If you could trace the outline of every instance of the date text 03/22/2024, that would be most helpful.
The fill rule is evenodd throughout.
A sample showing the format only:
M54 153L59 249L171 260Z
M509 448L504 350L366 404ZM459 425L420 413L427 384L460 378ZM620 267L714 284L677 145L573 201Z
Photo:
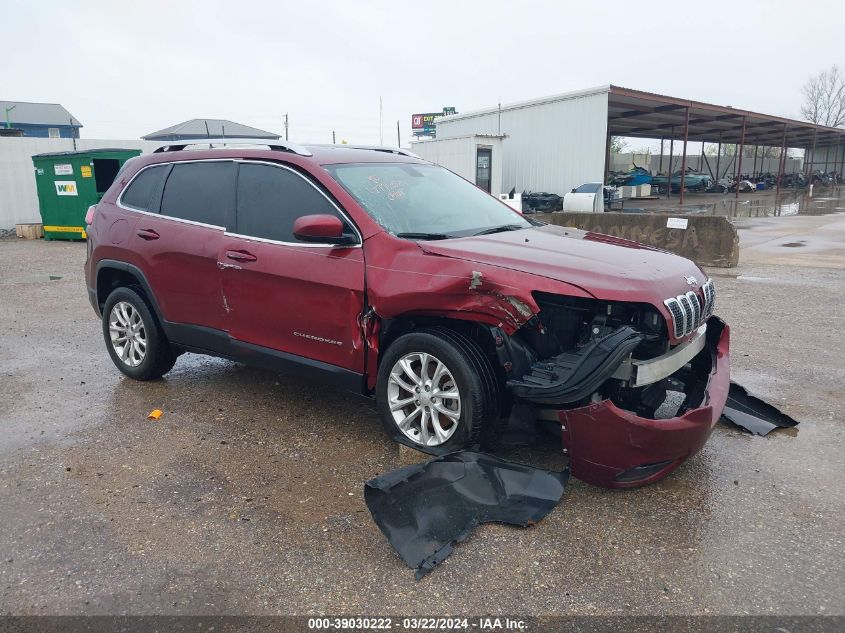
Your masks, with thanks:
M462 618L450 618L446 617L430 618L420 617L395 619L387 617L344 617L342 618L309 618L307 627L311 630L387 630L391 629L412 630L477 630L481 631L510 630L522 631L526 630L525 620L496 617Z

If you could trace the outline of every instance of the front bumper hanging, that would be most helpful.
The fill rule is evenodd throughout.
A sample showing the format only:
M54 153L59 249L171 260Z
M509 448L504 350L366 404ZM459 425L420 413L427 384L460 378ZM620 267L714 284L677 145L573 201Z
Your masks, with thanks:
M570 454L572 475L589 483L612 488L631 488L653 483L669 474L705 444L724 409L730 384L729 367L729 327L716 316L708 319L705 346L700 353L702 361L709 360L710 368L700 405L685 411L682 415L668 419L651 419L640 417L616 406L609 399L575 409L559 410L557 416L561 424L563 448Z

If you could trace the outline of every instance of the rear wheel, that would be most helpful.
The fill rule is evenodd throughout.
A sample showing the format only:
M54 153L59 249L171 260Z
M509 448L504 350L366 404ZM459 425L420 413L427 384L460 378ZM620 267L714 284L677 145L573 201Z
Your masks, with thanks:
M137 380L149 380L159 378L172 368L177 356L171 348L159 324L141 295L131 288L123 287L114 290L106 300L102 314L103 333L108 352L117 368L126 375Z
M381 361L376 391L378 409L386 432L393 439L429 453L441 454L477 445L495 429L499 410L499 389L490 363L476 342L448 328L426 328L402 336L391 344Z

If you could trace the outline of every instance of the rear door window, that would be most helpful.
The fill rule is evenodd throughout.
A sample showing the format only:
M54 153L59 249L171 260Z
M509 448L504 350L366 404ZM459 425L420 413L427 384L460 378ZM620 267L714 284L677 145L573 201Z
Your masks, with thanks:
M283 242L298 242L293 234L293 224L300 216L316 214L330 214L344 220L332 203L313 185L302 176L286 168L263 164L241 163L239 172L237 192L237 234Z
M221 227L230 230L234 227L234 215L237 167L233 161L207 161L209 162L176 163L167 179L161 201L161 214L175 218Z
M158 212L158 203L165 177L171 165L157 165L142 170L132 181L122 195L121 203L125 206L138 210L152 212Z

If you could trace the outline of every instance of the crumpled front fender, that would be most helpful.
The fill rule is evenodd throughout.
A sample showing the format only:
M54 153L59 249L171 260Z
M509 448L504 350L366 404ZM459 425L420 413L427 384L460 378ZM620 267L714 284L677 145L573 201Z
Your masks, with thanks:
M702 406L690 410L676 418L655 420L639 417L614 405L609 399L575 409L561 410L557 412L562 428L563 449L570 455L572 475L597 486L620 488L638 487L660 480L701 449L709 437L725 406L730 383L729 366L729 327L716 317L712 317L708 322L708 333L714 331L702 353L709 350L713 360Z

